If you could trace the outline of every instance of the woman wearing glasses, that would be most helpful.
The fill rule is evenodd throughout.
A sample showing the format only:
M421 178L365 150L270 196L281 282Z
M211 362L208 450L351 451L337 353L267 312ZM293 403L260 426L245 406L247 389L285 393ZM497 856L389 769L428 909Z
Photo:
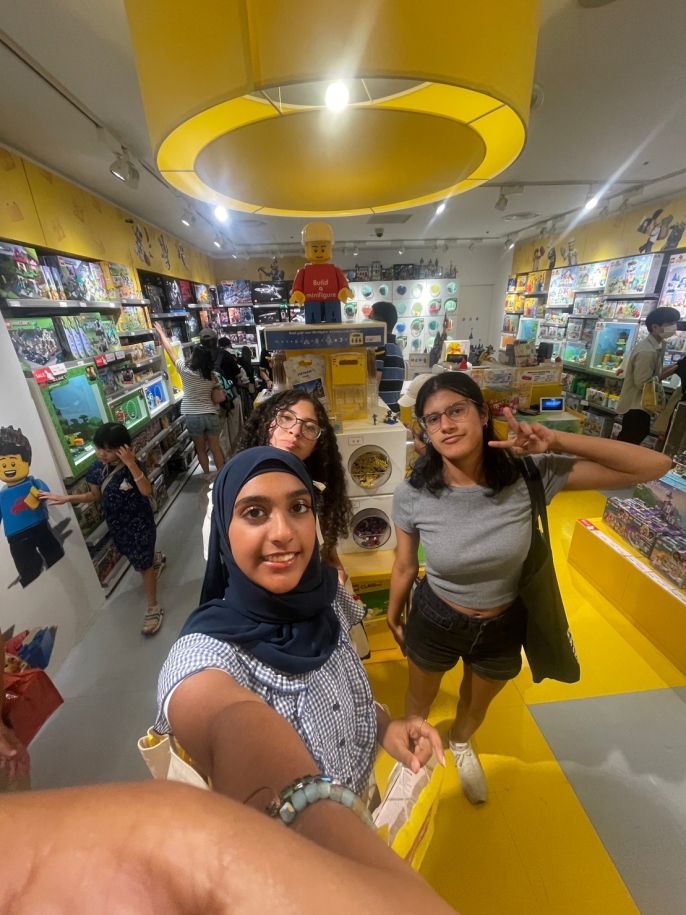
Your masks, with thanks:
M235 449L235 453L257 446L270 445L293 454L304 462L312 478L323 490L318 492L316 508L320 531L321 559L339 569L339 580L344 581L346 577L337 554L336 547L338 540L347 536L351 515L351 508L346 493L344 470L334 431L326 412L317 398L301 391L289 390L273 396L253 412L245 423ZM211 500L203 532L207 544L211 506Z
M464 670L455 719L450 729L449 744L459 771L463 792L471 803L482 803L488 798L484 772L470 742L497 693L521 670L521 652L526 621L524 608L517 598L519 580L531 540L530 495L515 457L531 455L541 475L548 503L558 491L621 488L660 477L672 466L669 458L644 448L615 441L555 431L538 424L517 423L508 410L511 439L496 442L488 407L477 384L466 374L446 371L425 382L416 396L415 414L428 439L426 454L419 459L409 480L403 481L394 493L394 517L397 533L397 546L391 581L388 620L393 635L408 657L409 686L406 698L406 713L426 717L438 692L443 675L463 658ZM401 617L418 571L417 551L421 540L426 556L426 575L414 594L406 627Z

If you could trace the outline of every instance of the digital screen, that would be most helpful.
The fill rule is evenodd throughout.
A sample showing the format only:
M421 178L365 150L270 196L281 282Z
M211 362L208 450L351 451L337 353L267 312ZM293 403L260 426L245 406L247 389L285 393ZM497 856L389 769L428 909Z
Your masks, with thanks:
M559 397L546 397L540 398L540 412L560 411L564 411L565 401L564 395Z

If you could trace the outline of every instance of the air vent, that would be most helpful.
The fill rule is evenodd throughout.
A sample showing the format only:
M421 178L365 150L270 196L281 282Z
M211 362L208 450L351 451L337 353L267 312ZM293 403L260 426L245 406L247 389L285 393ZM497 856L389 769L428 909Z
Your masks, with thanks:
M536 218L541 215L539 213L531 211L522 211L503 216L503 219L510 222L528 220Z
M371 216L368 218L367 223L377 225L397 225L406 223L410 219L412 214L404 213L384 213Z

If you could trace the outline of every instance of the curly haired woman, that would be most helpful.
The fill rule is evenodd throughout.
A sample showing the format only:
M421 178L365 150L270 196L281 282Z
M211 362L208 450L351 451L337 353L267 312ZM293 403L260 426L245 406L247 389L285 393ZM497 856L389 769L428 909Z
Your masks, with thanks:
M346 576L337 554L336 547L338 540L347 536L351 517L351 507L346 492L344 470L334 431L326 412L317 398L305 392L290 389L273 396L253 412L246 422L236 445L235 453L257 446L269 445L292 453L303 461L312 479L324 489L318 495L316 510L321 534L321 558L338 569L340 578L343 582ZM203 530L206 556L209 525L212 508L210 503Z

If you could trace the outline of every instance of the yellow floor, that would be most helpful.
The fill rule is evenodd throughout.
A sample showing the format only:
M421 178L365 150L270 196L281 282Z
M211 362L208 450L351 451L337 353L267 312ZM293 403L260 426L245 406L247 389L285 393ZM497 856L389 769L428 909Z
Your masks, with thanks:
M449 903L465 915L567 915L578 914L627 915L638 912L623 882L528 709L530 704L684 685L686 678L665 658L620 613L565 562L574 523L578 517L599 517L605 499L598 493L563 493L556 498L549 512L558 576L582 666L582 680L574 686L549 682L534 685L527 669L497 697L475 741L489 781L490 801L481 808L474 808L462 797L454 767L449 767L436 820L436 834L422 866L422 873ZM402 714L406 674L405 662L392 651L382 656L393 658L367 665L376 696L391 707L394 714ZM452 717L461 674L456 670L447 675L429 719L445 733ZM379 637L371 636L372 649Z

